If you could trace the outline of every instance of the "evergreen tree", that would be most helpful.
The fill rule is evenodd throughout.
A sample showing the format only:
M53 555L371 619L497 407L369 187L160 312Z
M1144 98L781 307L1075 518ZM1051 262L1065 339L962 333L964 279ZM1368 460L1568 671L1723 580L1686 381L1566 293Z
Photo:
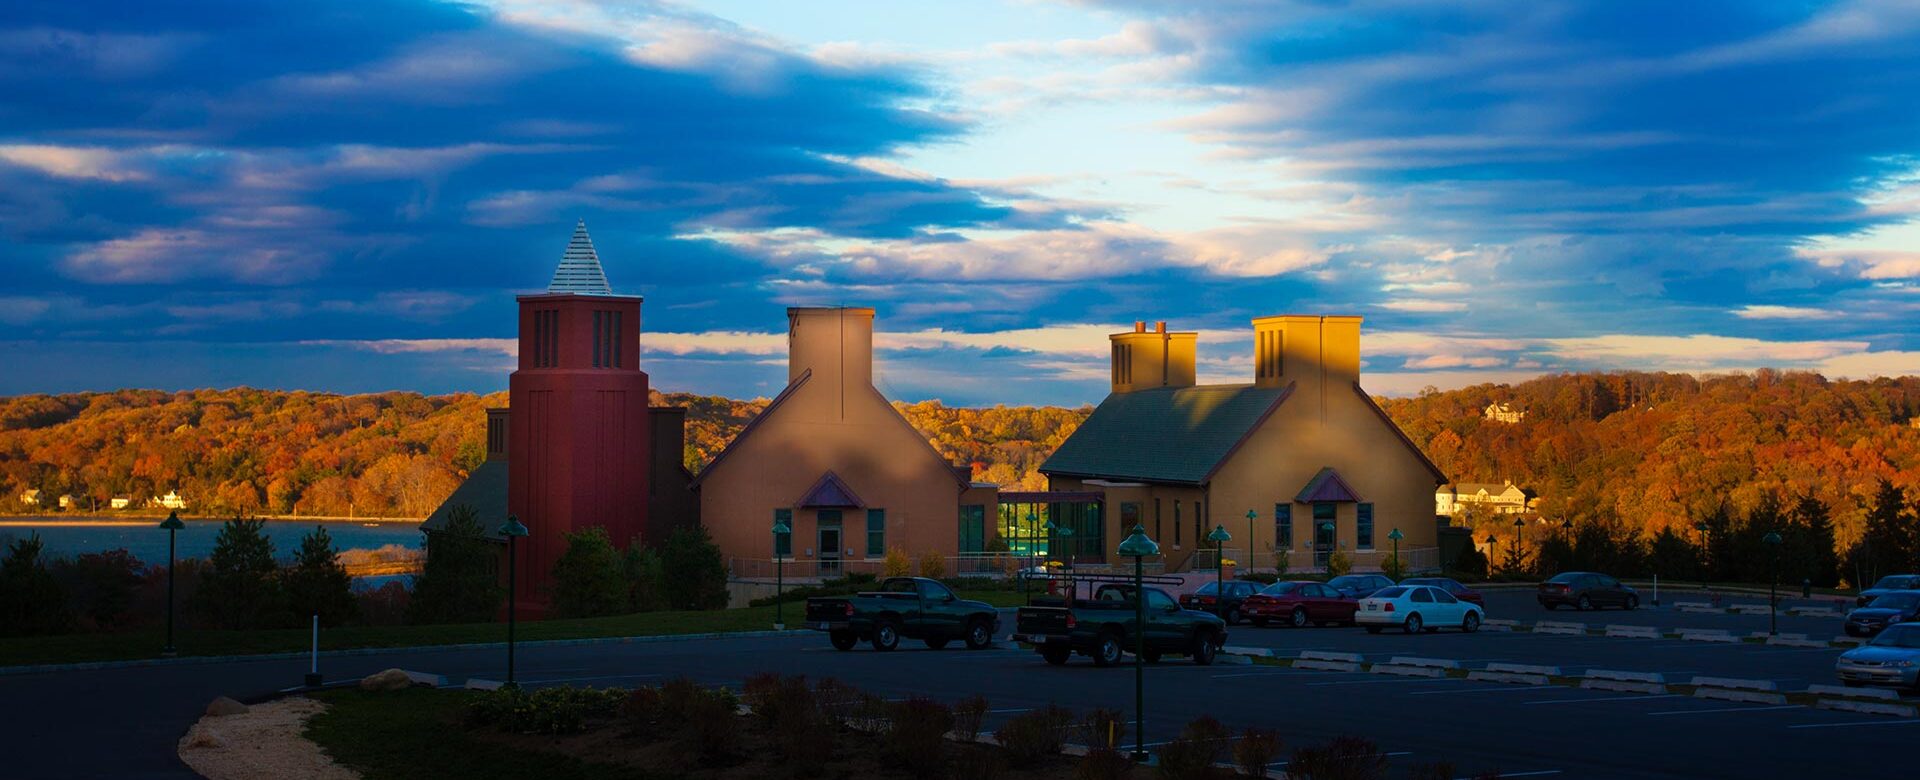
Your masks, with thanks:
M659 553L643 544L637 537L630 544L623 556L623 568L628 587L629 609L634 612L654 611L666 608L663 578L663 564Z
M630 602L630 588L626 577L624 557L612 544L605 528L594 526L578 532L563 534L568 546L555 564L552 574L553 588L553 609L558 617L589 617L624 613Z
M338 626L358 617L358 605L352 591L350 575L339 561L329 533L324 527L316 526L315 530L303 538L293 564L285 573L285 586L292 613L296 620L317 614L323 626Z
M1700 548L1686 539L1669 526L1661 529L1654 537L1650 545L1649 564L1653 574L1675 581L1682 580L1698 572L1701 558Z
M44 545L37 533L31 533L27 538L14 540L8 545L6 558L0 562L0 637L28 636L60 633L69 629L72 622L65 594L60 584L40 558Z
M445 623L490 621L498 614L506 589L501 585L499 569L504 552L500 545L486 538L473 507L463 504L451 508L446 528L428 534L428 555L422 573L415 577L407 618L412 623Z
M1902 490L1883 477L1867 513L1864 532L1856 559L1860 568L1859 579L1862 587L1884 575L1908 571L1915 563L1915 520Z
M215 547L190 606L217 627L232 629L275 627L287 625L289 621L271 540L264 533L264 520L236 518L224 523L217 537Z
M662 550L663 588L669 608L679 610L721 609L726 606L729 598L722 555L703 526L677 529L669 537Z
M1700 516L1698 522L1705 524L1704 553L1704 565L1703 580L1721 580L1729 578L1735 564L1732 543L1733 517L1725 501L1719 501L1713 509Z
M1835 534L1828 507L1809 490L1797 499L1791 513L1795 532L1803 539L1796 549L1801 557L1792 565L1816 586L1831 587L1837 583L1838 569Z

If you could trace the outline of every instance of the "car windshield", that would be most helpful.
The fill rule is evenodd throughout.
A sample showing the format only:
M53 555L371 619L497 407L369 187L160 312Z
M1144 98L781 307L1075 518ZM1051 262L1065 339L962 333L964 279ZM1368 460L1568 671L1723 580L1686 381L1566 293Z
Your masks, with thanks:
M1868 606L1872 608L1879 608L1901 610L1909 609L1920 602L1920 594L1912 593L1892 593L1876 597Z
M1890 647L1908 649L1920 649L1920 626L1904 625L1898 625L1887 628L1869 643L1876 647Z
M1408 589L1403 587L1388 588L1373 594L1372 598L1379 599L1395 599L1406 593Z
M1195 591L1195 595L1215 595L1218 591L1218 583L1214 582L1207 582Z
M1577 572L1568 572L1557 575L1547 581L1551 583L1557 583L1570 584L1575 582L1584 574Z
M1367 578L1361 575L1343 575L1329 580L1327 584L1336 587L1367 584Z
M1292 592L1298 588L1301 583L1291 582L1278 582L1268 586L1260 592L1269 595L1283 595Z
M1429 578L1410 578L1401 581L1401 585L1426 585L1439 586L1443 583L1441 581Z
M1891 575L1882 578L1873 585L1873 589L1906 589L1915 587L1915 576Z

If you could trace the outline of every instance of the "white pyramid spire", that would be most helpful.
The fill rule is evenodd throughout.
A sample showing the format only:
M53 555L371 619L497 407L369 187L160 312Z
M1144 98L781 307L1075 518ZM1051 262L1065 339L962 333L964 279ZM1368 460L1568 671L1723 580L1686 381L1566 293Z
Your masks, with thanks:
M566 293L592 295L613 295L589 236L583 218L578 223L568 246L548 288L548 293Z

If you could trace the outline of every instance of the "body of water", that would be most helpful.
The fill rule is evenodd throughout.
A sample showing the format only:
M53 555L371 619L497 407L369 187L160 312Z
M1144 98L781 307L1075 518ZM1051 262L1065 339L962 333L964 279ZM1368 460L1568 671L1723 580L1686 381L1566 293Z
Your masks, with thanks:
M144 563L165 566L168 553L168 532L158 529L159 520L81 520L25 517L0 520L0 544L37 534L44 543L43 558L48 559L123 548ZM374 550L395 545L416 550L424 546L418 522L386 522L373 524L345 521L268 520L263 527L273 546L277 560L290 561L302 538L318 525L327 528L337 551ZM176 533L176 558L209 558L224 520L183 520L186 527ZM374 585L390 577L370 577L356 585Z

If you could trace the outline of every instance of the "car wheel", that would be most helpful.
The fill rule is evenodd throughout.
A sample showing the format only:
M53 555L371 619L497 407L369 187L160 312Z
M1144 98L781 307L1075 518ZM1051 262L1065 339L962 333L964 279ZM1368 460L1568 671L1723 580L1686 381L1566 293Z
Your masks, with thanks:
M1578 599L1576 605L1576 609L1580 611L1587 611L1592 609L1592 603L1589 597L1583 594Z
M1631 611L1636 610L1639 604L1638 599L1636 595L1629 595L1626 599L1623 606L1625 610Z
M1065 665L1070 659L1072 652L1070 648L1063 644L1058 646L1049 646L1042 649L1041 654L1044 660L1051 665Z
M976 619L970 623L965 641L968 650L981 650L989 648L994 640L990 624L986 621Z
M830 640L834 648L843 651L850 651L855 647L858 641L858 637L856 633L850 630L835 630L830 633Z
M945 638L934 638L930 637L923 640L929 649L938 650L943 649L949 643L949 639Z
M1206 666L1212 664L1219 649L1219 644L1215 641L1215 637L1211 632L1201 634L1196 637L1194 646L1191 651L1191 658L1196 665Z
M1269 626L1269 619L1264 617L1256 617L1251 620L1254 626L1263 628Z
M1093 658L1096 665L1103 667L1112 666L1118 663L1121 659L1123 652L1121 638L1116 632L1107 632L1102 634L1096 646Z
M900 639L898 626L893 620L883 620L876 627L871 642L872 647L877 651L892 651L897 648Z
M1366 626L1365 629L1369 634L1377 634L1382 633L1383 627L1379 626Z
M1479 628L1481 623L1481 619L1478 613L1469 611L1463 619L1461 628L1463 632L1468 633L1476 632Z
M1424 627L1422 617L1417 613L1413 613L1406 618L1403 624L1403 632L1406 634L1414 634L1421 633Z
M1296 628L1304 628L1309 624L1308 614L1304 607L1295 607L1290 614L1290 624Z

